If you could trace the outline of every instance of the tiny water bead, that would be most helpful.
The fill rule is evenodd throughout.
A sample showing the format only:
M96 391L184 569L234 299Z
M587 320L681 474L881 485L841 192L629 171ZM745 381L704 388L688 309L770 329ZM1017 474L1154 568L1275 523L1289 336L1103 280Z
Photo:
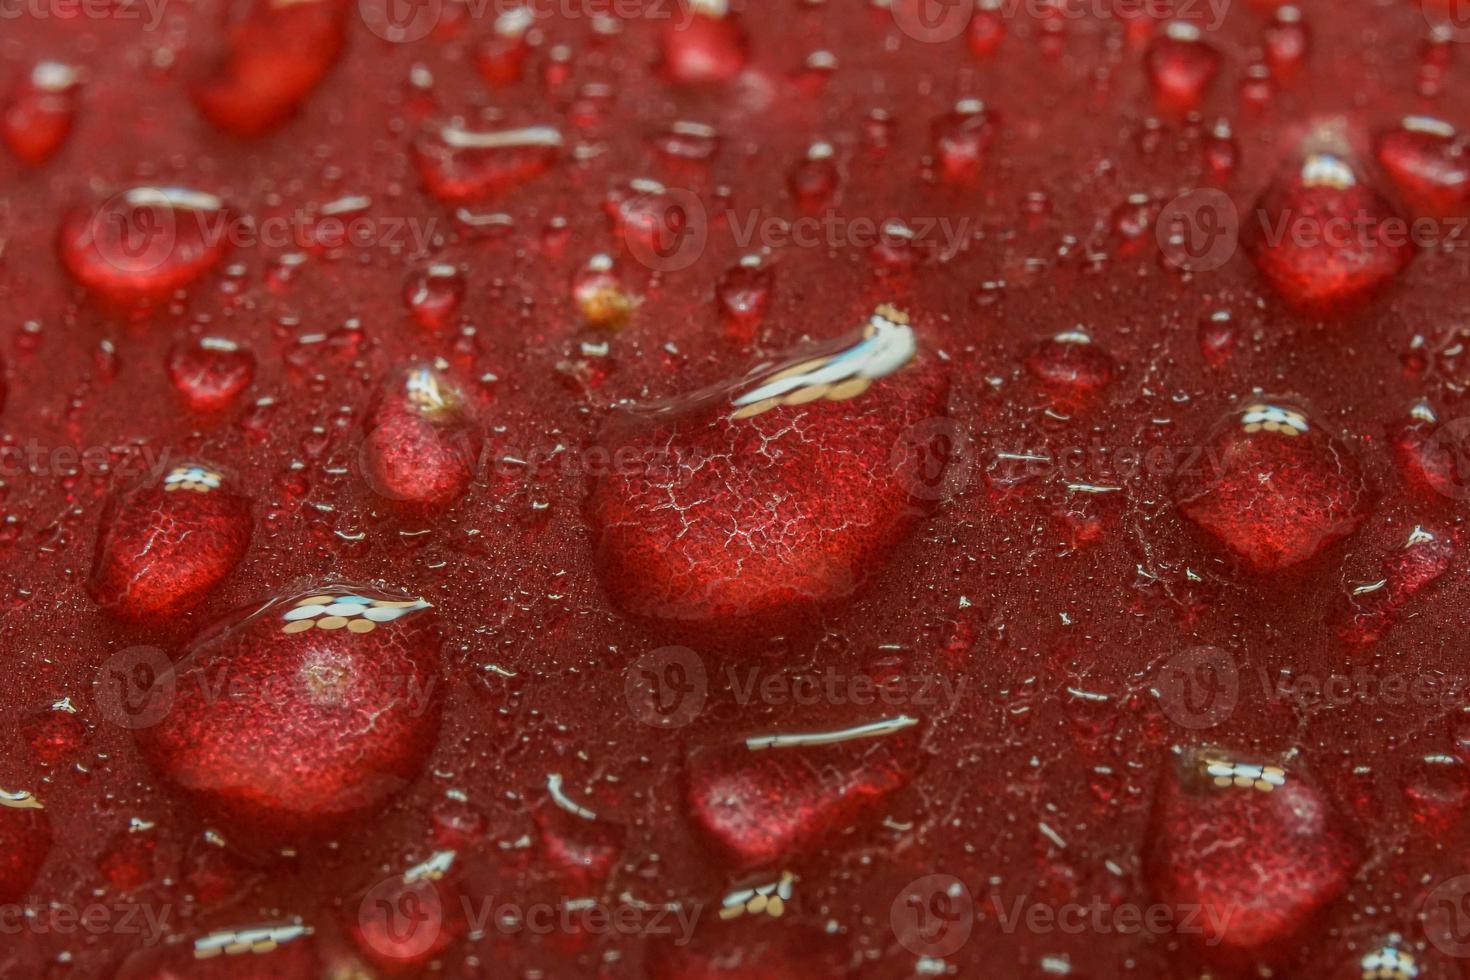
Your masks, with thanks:
M1219 71L1221 60L1218 50L1204 40L1198 26L1182 21L1173 21L1150 45L1145 56L1148 79L1160 106L1178 112L1194 108L1202 101L1209 86Z
M437 620L428 601L372 589L331 583L298 587L261 602L245 614L232 617L203 632L171 670L157 679L152 693L169 708L158 723L137 728L133 734L145 759L168 783L189 796L204 815L227 823L241 838L273 841L341 832L416 779L437 738L443 698Z
M168 354L166 370L175 389L191 409L201 412L215 411L233 404L253 380L257 362L251 352L230 339L212 336L186 339L175 344Z
M118 193L97 206L72 208L59 231L58 248L62 265L78 283L107 297L120 300L157 300L193 282L218 264L231 247L231 229L237 218L218 196L182 187L140 186Z
M1153 805L1146 866L1157 899L1180 908L1200 908L1200 929L1194 936L1205 950L1233 951L1261 949L1298 931L1315 913L1341 896L1362 855L1324 792L1293 767L1272 761L1256 760L1215 749L1176 749L1174 763L1166 767Z
M166 619L203 602L244 557L252 538L252 502L223 471L205 463L193 462L171 466L165 473L111 498L99 522L97 544L89 589L99 605L118 616L130 619Z
M1377 159L1402 194L1421 209L1434 214L1449 214L1457 211L1470 201L1470 140L1449 123L1432 117L1410 116L1380 134L1376 142Z
M255 137L280 125L293 116L303 102L334 67L344 46L349 13L355 7L346 0L300 0L285 4L269 0L245 0L226 9L227 26L224 46L214 67L192 88L191 97L202 114L214 125L237 136Z
M366 433L361 453L364 477L378 495L390 501L418 507L439 508L451 504L463 494L475 476L480 446L479 432L465 394L435 367L416 364L389 377L365 419Z
M716 286L716 301L722 317L739 325L748 326L759 322L769 307L775 282L775 266L755 255L742 258L722 275Z
M1057 389L1079 394L1093 391L1107 384L1113 376L1116 369L1113 359L1095 343L1085 330L1080 326L1072 330L1063 332L1039 343L1025 359L1027 370L1040 381Z
M468 128L460 121L428 126L413 144L413 154L420 175L429 192L442 200L455 203L480 199L504 192L546 173L561 155L564 140L559 130L550 126L533 126L505 129L479 130Z
M1331 544L1351 534L1366 515L1370 498L1356 462L1347 448L1311 421L1305 412L1287 403L1260 401L1231 412L1202 445L1197 465L1179 476L1178 510L1251 570L1269 573L1309 560Z
M75 758L84 747L91 733L91 727L69 698L63 698L42 709L31 712L23 721L20 728L34 758L40 765L49 766L63 764Z
M1286 301L1300 308L1319 309L1357 300L1390 283L1414 256L1415 247L1407 221L1337 152L1309 152L1301 164L1278 175L1261 195L1253 212L1242 216L1241 243L1265 278Z
M620 329L627 325L638 307L640 299L633 294L622 278L612 257L603 252L591 258L584 267L574 274L571 285L572 299L579 314L588 325L611 330Z
M931 137L941 178L947 181L961 183L973 180L978 176L996 138L999 125L996 115L979 100L967 99L957 102L953 110L935 119L931 129Z
M445 325L457 314L465 296L466 284L463 272L455 265L444 263L433 263L411 273L404 286L404 301L414 319L422 326L433 329Z
M770 627L792 612L845 597L857 589L909 527L929 485L922 440L906 441L946 414L949 388L946 364L933 354L922 354L906 313L883 305L857 331L837 340L759 365L742 380L682 398L622 411L606 422L598 444L610 457L627 463L593 476L587 504L603 586L621 607L643 618Z
M0 904L9 905L20 902L27 896L50 852L52 844L52 833L50 817L40 800L30 792L0 788Z
M738 15L732 12L728 0L693 0L688 6L687 23L670 23L662 32L660 68L670 82L683 86L711 85L729 82L743 71L749 58L749 42Z
M1339 634L1348 646L1358 648L1365 647L1377 641L1399 620L1406 605L1445 574L1457 552L1457 541L1446 529L1415 524L1394 551L1384 557L1373 580L1359 583L1347 594L1347 612L1340 617Z
M0 109L0 135L16 158L30 167L41 167L60 151L71 131L77 111L81 88L80 75L74 67L59 62L45 61L36 65L27 79Z
M1301 9L1292 5L1282 5L1274 11L1264 33L1266 61L1277 75L1288 75L1301 67L1308 53L1310 36Z

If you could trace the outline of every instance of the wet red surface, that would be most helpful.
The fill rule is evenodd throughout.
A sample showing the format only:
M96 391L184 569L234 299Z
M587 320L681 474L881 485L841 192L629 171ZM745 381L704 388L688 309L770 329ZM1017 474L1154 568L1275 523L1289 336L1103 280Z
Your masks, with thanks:
M1027 976L1458 976L1469 959L1470 670L1465 663L1469 232L1465 230L1470 23L1452 28L1453 4L1178 6L1193 33L1129 7L989 6L971 21L919 0L877 5L765 0L722 18L660 3L457 5L0 3L0 655L7 666L0 782L0 976L900 977ZM196 462L221 472L250 508L249 531L204 488L164 493L122 521L118 503ZM428 602L442 647L387 609ZM286 596L256 619L195 646L213 625Z

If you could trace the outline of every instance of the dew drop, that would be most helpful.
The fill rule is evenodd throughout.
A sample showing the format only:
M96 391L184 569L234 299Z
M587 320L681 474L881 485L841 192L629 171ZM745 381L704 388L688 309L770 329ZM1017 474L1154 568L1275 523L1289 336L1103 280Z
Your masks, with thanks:
M508 190L546 173L560 156L564 141L560 132L551 126L533 126L515 129L473 130L456 121L427 127L413 145L415 162L426 187L441 200L457 202L479 199Z
M1305 561L1354 531L1367 513L1369 493L1349 450L1307 417L1306 413L1287 402L1261 400L1231 412L1210 437L1198 464L1181 475L1178 506L1181 512L1247 566L1257 572L1276 571Z
M11 151L22 163L32 167L39 167L51 159L64 144L73 126L81 88L79 74L75 68L58 62L46 61L38 64L13 96L0 111L0 134Z
M172 383L189 407L197 411L212 411L230 406L253 380L256 366L254 355L230 339L207 336L181 341L172 348L167 358L166 369Z

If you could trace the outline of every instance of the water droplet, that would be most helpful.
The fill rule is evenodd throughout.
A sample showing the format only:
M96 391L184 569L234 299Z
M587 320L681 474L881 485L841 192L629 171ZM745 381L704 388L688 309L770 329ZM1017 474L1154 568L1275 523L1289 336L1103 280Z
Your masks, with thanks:
M487 83L498 88L511 85L521 80L526 59L531 50L527 35L528 28L535 22L535 11L531 6L509 9L496 18L493 33L475 51L475 65Z
M747 330L761 320L770 304L775 278L774 267L759 256L751 255L743 258L723 274L716 286L716 299L722 317L728 322L738 325Z
M1299 771L1274 762L1250 761L1214 749L1182 750L1172 766L1166 767L1154 805L1146 866L1157 898L1175 908L1201 908L1201 931L1194 937L1207 949L1218 945L1224 952L1255 949L1284 940L1344 891L1361 855L1325 796Z
M904 313L882 306L857 333L762 365L742 380L680 399L619 412L606 425L598 444L608 459L622 462L595 475L588 503L603 584L620 605L639 616L698 622L733 621L773 628L780 615L846 596L855 590L910 526L915 501L938 500L946 461L923 453L932 424L942 427L949 381L942 362L920 354Z
M479 433L463 393L433 367L413 366L389 379L365 420L367 433L362 448L363 475L376 493L389 500L421 507L445 507L460 497L474 478L480 450Z
M730 12L728 0L693 0L687 24L669 24L662 33L661 70L670 81L682 85L702 85L723 83L735 78L744 68L748 59L748 42L738 16Z
M1308 52L1309 36L1300 8L1289 4L1276 8L1264 33L1264 43L1267 62L1278 76L1286 76L1298 69L1304 61Z
M1384 558L1372 580L1359 583L1347 595L1348 609L1339 626L1339 635L1350 647L1361 648L1377 642L1401 617L1403 608L1419 593L1432 585L1447 571L1456 551L1456 541L1445 530L1424 525L1415 525L1395 550Z
M49 815L39 800L29 792L0 788L0 857L0 904L12 905L25 899L51 849L52 833Z
M833 146L824 142L819 142L811 145L803 158L791 171L788 177L788 185L795 200L805 208L814 210L829 204L840 182Z
M41 166L52 158L63 145L73 126L80 90L80 80L76 68L58 62L44 61L35 67L26 81L0 111L0 133L13 154L23 163L32 167Z
M466 292L466 281L459 267L445 263L433 263L412 273L405 284L403 292L404 302L417 322L423 327L432 329L442 327L457 314Z
M1219 52L1203 40L1200 30L1192 24L1176 21L1170 23L1149 47L1145 57L1148 76L1156 98L1161 107L1176 111L1188 110L1198 106L1219 70L1221 59Z
M1093 341L1087 332L1080 326L1072 330L1062 332L1040 343L1026 358L1026 367L1037 379L1048 385L1075 393L1086 393L1100 388L1111 380L1115 369L1113 359Z
M440 640L433 611L427 601L345 584L310 584L278 595L205 631L174 666L159 676L148 692L150 712L162 708L156 724L139 726L133 733L145 760L169 783L192 798L202 812L229 825L243 838L270 842L307 835L337 834L415 779L437 738L443 695L438 677ZM222 695L219 679L229 682Z
M693 755L689 764L687 796L692 825L727 867L740 871L776 866L789 860L810 857L809 851L830 841L864 817L874 816L890 796L908 783L916 764L910 731L843 744L781 745L756 751L747 742L725 750L704 750ZM814 770L824 774L820 781L809 778Z
M226 26L226 49L214 69L191 93L196 106L215 126L240 136L256 136L289 119L335 64L344 45L348 12L355 6L340 0L302 0L284 4L268 0L253 0L232 9L240 13Z
M611 257L605 254L598 254L574 275L571 286L572 298L581 316L589 325L607 329L622 329L628 322L641 301L626 287Z
M1181 475L1178 509L1255 572L1271 572L1306 561L1356 529L1368 510L1368 491L1349 450L1308 418L1307 414L1286 402L1261 400L1231 412L1210 437L1197 467Z
M202 602L242 559L249 547L253 522L250 499L236 489L236 481L217 468L202 462L183 462L150 477L138 486L111 498L100 520L97 546L89 588L98 603L116 615L132 619L167 618Z
M196 411L212 411L230 406L253 380L256 364L253 354L227 338L208 336L200 338L191 338L175 345L168 355L166 369L171 381L190 408Z
M1415 250L1406 221L1360 176L1342 154L1310 151L1300 166L1278 176L1263 193L1253 214L1244 217L1240 241L1264 276L1290 304L1309 309L1343 304L1365 296L1389 283L1412 258Z
M62 699L42 709L28 714L20 727L34 759L43 766L54 766L74 759L85 746L90 734L91 728L70 699Z
M966 99L958 102L952 111L938 117L931 126L931 136L940 175L945 181L964 182L974 179L979 173L998 131L998 119L980 100Z
M1405 118L1399 125L1379 135L1376 147L1378 160L1398 188L1413 204L1432 214L1447 214L1457 212L1470 200L1470 141L1449 124L1441 120L1418 116Z
M115 299L134 300L160 298L195 281L219 262L230 246L229 228L235 217L217 196L178 187L137 187L111 197L97 208L73 208L62 224L58 245L61 261L73 278L84 286Z
M426 128L414 144L414 157L423 181L432 194L445 201L456 202L478 199L505 191L545 173L559 158L563 145L562 133L550 126L533 126L515 129L471 130L456 121Z

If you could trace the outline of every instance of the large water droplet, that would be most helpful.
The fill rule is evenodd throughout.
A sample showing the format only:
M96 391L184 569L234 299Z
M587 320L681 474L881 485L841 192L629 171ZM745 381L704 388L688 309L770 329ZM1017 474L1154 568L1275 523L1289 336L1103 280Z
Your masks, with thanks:
M219 197L183 187L136 187L109 198L98 207L72 209L61 226L58 242L60 259L71 276L82 285L116 300L157 299L193 282L217 264L230 247L234 216Z
M1230 413L1209 439L1196 467L1182 474L1178 507L1181 512L1257 573L1273 571L1308 560L1330 544L1352 533L1367 513L1368 492L1350 451L1311 421L1303 411L1284 402L1256 401Z
M1310 309L1339 304L1360 298L1389 283L1412 258L1415 250L1406 221L1354 169L1342 154L1310 151L1301 165L1277 177L1264 191L1253 214L1244 216L1241 233L1242 244L1264 276L1289 303Z
M1183 750L1164 774L1154 804L1146 863L1157 898L1177 909L1200 909L1200 931L1194 936L1207 948L1218 946L1224 951L1256 949L1285 939L1344 891L1361 854L1321 791L1298 772L1271 761L1253 761L1212 749Z
M343 0L297 0L288 4L270 0L248 0L227 10L226 46L213 70L192 91L193 100L203 114L216 126L240 136L255 136L286 121L334 66L344 45L348 14L355 6Z
M779 615L848 595L876 568L912 521L915 503L940 499L939 480L927 482L937 458L924 455L931 435L945 427L948 379L942 362L920 354L906 315L885 305L859 330L837 341L762 364L739 382L615 415L603 430L599 446L616 464L595 475L588 503L604 585L620 605L637 615L683 621L743 621L769 627Z
M440 638L429 602L341 583L294 588L204 632L174 666L161 674L148 692L134 734L144 757L170 784L189 795L206 815L226 821L241 837L266 840L343 831L353 819L377 808L417 777L437 735L443 696L438 676Z

